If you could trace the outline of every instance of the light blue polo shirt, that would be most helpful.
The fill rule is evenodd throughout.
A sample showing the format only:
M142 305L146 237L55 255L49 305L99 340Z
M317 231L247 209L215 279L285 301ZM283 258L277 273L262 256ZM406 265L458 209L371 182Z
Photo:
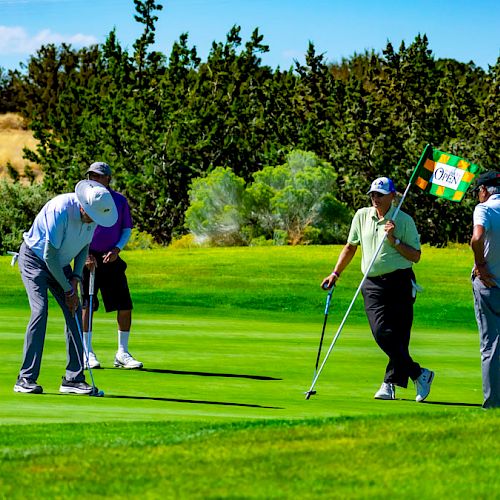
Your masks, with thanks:
M47 239L57 251L60 266L64 267L70 264L75 257L80 253L85 246L90 244L97 224L93 222L89 224L82 221L80 211L80 206L75 193L68 193L59 195L48 201L38 214L28 232L24 233L23 237L26 244L40 259L44 260L44 252Z
M494 194L489 197L487 201L479 204L475 207L473 215L473 225L480 225L485 228L484 249L484 254L488 269L493 275L497 286L500 286L500 194Z
M375 207L366 207L357 211L353 219L347 242L355 246L362 245L362 254L361 269L364 275L372 259L385 234L384 227L387 221L392 220L396 208L392 206L383 219L379 220ZM413 263L401 255L393 245L386 239L381 248L368 275L370 277L380 276L397 270L411 268ZM395 221L394 236L415 249L420 251L420 238L412 217L400 210Z

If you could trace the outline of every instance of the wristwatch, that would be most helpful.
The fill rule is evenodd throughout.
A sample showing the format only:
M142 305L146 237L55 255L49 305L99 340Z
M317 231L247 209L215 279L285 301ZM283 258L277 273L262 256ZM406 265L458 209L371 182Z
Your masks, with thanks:
M396 238L394 242L394 246L397 246L401 244L401 240L398 238Z

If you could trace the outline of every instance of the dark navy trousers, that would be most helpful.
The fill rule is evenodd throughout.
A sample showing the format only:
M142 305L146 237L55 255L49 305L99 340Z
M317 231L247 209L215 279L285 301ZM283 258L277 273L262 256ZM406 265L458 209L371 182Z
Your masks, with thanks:
M409 351L410 336L413 319L413 306L415 299L412 293L412 280L416 280L412 268L393 271L387 274L374 277L367 277L362 287L365 309L374 339L389 359L385 373L384 382L394 384L406 389L409 379L415 380L420 376L422 367L411 358Z

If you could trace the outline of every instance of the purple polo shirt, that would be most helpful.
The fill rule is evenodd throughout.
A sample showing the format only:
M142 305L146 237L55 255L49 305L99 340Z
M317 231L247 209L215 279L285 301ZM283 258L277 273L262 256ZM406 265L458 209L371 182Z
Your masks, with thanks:
M107 252L114 248L121 238L122 230L128 228L132 228L133 226L129 205L125 197L119 193L113 190L108 188L116 205L118 213L118 218L116 223L110 227L97 226L90 246L90 250L101 253Z

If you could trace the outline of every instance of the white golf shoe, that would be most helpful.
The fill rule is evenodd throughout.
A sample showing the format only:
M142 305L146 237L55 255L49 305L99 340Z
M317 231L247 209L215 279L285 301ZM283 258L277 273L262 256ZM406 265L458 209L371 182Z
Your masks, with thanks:
M383 382L379 390L375 393L374 397L375 399L386 400L394 400L395 398L395 385L391 383L387 383Z
M114 366L127 369L140 369L143 367L143 363L135 359L129 352L124 351L120 351L116 353L114 362Z
M101 365L94 352L90 351L89 351L88 355L88 359L89 360L85 359L85 369L89 369L89 365L91 369L97 369L101 368Z
M431 386L434 376L434 372L425 368L423 368L420 376L415 380L416 394L416 401L420 402L424 401L430 392Z

